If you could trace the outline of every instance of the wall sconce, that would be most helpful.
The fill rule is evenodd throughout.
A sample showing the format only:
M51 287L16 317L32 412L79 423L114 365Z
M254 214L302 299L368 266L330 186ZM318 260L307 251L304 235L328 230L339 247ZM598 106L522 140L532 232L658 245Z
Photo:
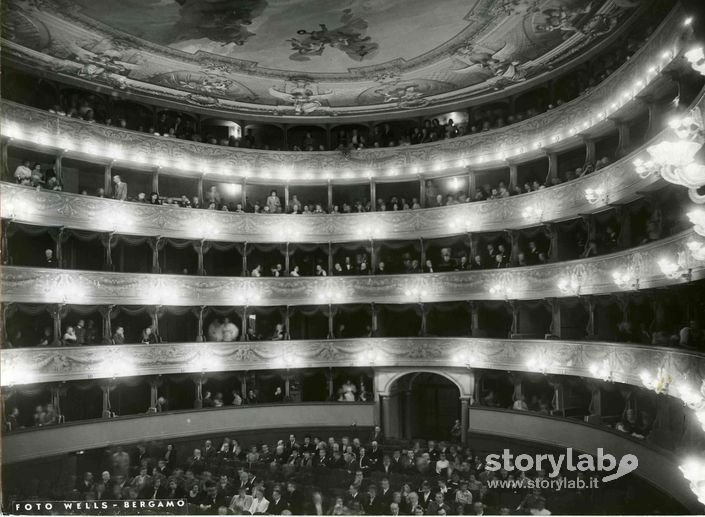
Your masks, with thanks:
M688 250L690 251L691 255L695 260L700 261L705 261L705 244L699 242L693 241L689 241L687 244Z
M513 287L507 282L498 282L490 287L489 291L491 295L497 296L501 296L507 299L511 298L514 292Z
M590 205L603 204L607 204L608 200L608 195L605 189L599 188L593 189L589 188L585 190L585 197Z
M658 394L663 394L667 393L672 382L672 378L670 374L669 375L662 366L657 371L656 376L652 376L647 370L640 373L640 379L644 387Z
M164 280L155 280L150 287L148 287L144 294L145 302L148 305L167 305L172 304L177 300L181 298L179 291Z
M580 292L581 284L579 277L572 274L570 278L564 277L560 278L557 284L558 289L564 294L577 296Z
M663 274L668 278L674 280L684 278L690 281L691 279L691 269L687 267L686 256L686 252L678 252L676 261L675 262L669 259L663 258L659 259L657 263Z
M320 304L327 305L336 303L344 299L340 289L325 288L318 291L316 295L316 299Z
M212 351L201 348L198 353L197 357L192 361L191 366L193 371L197 371L203 373L210 371L217 371L221 368L221 364L215 360Z
M455 354L454 354L452 358L453 362L466 367L469 368L477 363L477 359L475 355L467 351L461 351Z
M690 385L684 384L677 385L677 392L679 397L687 407L696 411L700 411L705 410L705 380L703 380L699 390L695 390Z
M303 359L296 354L297 353L291 351L287 351L276 358L272 363L274 368L285 369L293 369L302 367L304 363Z
M697 208L688 212L686 214L690 221L694 226L694 231L705 238L705 209L701 208Z
M592 376L600 379L606 382L613 382L613 373L608 359L606 359L601 363L593 363L589 365L589 370Z
M382 362L384 358L381 352L373 348L369 348L359 354L358 359L358 364L365 365L374 365L378 364Z
M463 231L467 232L469 228L469 222L458 217L453 219L449 223L449 228L453 231Z
M543 214L543 208L537 205L533 205L528 207L523 210L522 215L524 219L532 221L535 220L541 221Z
M421 303L424 301L428 293L422 286L415 286L404 291L404 295L407 299Z
M114 350L107 353L105 358L101 362L98 368L98 374L103 378L110 378L114 379L120 377L127 377L135 375L137 373L137 369L132 361L124 356L124 354Z
M702 47L696 47L686 52L684 56L688 61L693 69L694 70L702 75L705 75L705 53Z
M369 240L376 239L380 238L382 234L381 229L377 226L366 225L357 229L356 233L359 237L368 239Z
M614 282L620 289L625 290L639 290L639 279L635 277L634 272L630 269L621 269L613 272L612 276Z
M533 357L528 360L526 364L530 371L540 373L544 375L546 374L550 366L550 362L545 356L544 354L540 354L539 357Z
M236 304L241 305L248 306L255 305L260 302L262 296L259 290L252 287L247 287L237 292L235 296Z
M660 175L659 166L652 160L644 160L640 158L634 160L633 164L635 168L635 172L643 179L645 179L652 175Z
M696 496L700 503L705 504L705 459L692 457L679 467L685 479L690 483L690 489Z

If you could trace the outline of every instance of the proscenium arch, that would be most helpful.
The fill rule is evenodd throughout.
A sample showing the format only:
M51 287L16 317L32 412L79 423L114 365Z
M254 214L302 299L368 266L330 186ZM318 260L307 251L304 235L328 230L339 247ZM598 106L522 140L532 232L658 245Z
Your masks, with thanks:
M375 370L374 384L376 393L380 397L387 397L391 396L393 386L400 379L408 374L429 373L439 375L449 380L458 388L461 400L463 399L472 400L474 392L474 386L475 376L473 372L464 368L445 368L423 367L401 367L399 368L380 368Z

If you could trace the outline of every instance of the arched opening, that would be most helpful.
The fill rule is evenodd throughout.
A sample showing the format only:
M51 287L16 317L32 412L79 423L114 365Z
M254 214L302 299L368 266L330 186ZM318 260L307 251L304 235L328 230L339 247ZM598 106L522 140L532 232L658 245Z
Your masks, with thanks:
M439 374L427 372L419 372L405 375L395 380L390 389L389 409L386 413L389 417L389 421L384 424L389 436L407 439L429 439L440 440L451 439L451 430L456 420L460 419L460 391L458 386L451 380Z

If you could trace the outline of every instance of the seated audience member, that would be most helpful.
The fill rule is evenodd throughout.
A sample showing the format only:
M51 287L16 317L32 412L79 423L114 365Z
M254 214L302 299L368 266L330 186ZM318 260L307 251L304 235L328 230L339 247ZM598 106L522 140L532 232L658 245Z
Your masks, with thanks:
M41 267L48 268L58 268L58 262L54 257L54 253L52 249L45 249L44 254L44 259L42 263Z
M127 184L121 180L120 175L114 175L113 178L114 187L113 192L113 199L123 201L127 200L128 192Z
M29 160L25 160L15 169L14 176L16 183L24 185L30 185L32 176L31 162Z

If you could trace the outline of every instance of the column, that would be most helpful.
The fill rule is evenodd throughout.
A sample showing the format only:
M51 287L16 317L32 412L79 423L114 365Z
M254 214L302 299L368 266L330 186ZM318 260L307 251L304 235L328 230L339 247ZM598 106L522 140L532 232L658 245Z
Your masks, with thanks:
M560 299L552 298L546 300L550 307L552 317L550 330L551 336L560 339L562 336L562 329L561 314Z
M370 256L369 273L367 274L374 274L376 267L376 258L375 241L371 237L370 242Z
M331 275L333 274L333 256L332 245L331 241L328 241L328 253L327 258L328 270L328 274Z
M645 136L647 139L656 135L661 127L660 123L664 112L663 106L653 99L649 99L645 102L647 102L648 112L649 118L647 131Z
M509 374L513 385L513 401L520 400L523 395L523 386L522 388L523 375L520 373L514 372Z
M468 195L471 201L475 198L477 186L476 183L476 175L473 170L469 170L468 175Z
M327 199L329 211L332 211L333 205L334 207L333 196L333 186L331 180L328 180L327 185Z
M59 423L63 423L61 422L63 418L61 408L61 395L62 389L60 385L54 385L50 387L50 395L51 403L54 407L56 413L59 419Z
M378 401L376 407L376 413L375 424L380 425L383 430L388 429L392 420L391 409L390 397L386 395L378 395Z
M420 263L422 270L425 265L426 261L426 248L425 243L423 237L419 237L420 245Z
M627 123L620 120L617 124L619 139L616 153L616 157L620 158L625 155L629 152L630 144L630 129Z
M0 262L4 265L11 264L11 257L9 251L9 243L8 234L12 221L8 219L4 220L0 220L0 253L2 258Z
M287 373L284 377L284 393L285 401L288 401L290 397L290 380L291 376Z
M510 241L511 250L510 263L513 267L518 265L518 255L520 252L519 238L520 236L519 231L515 230L506 230Z
M370 180L370 201L371 211L377 211L376 202L377 202L376 189L376 182L374 178Z
M99 311L102 317L103 324L102 329L102 344L108 344L112 343L112 324L111 315L115 305L110 305L103 307L100 307Z
M328 391L328 400L335 400L334 397L334 381L333 377L332 368L329 367L328 371L326 372L326 376Z
M290 334L290 306L286 305L284 313L285 337L286 341L291 339Z
M557 153L548 150L544 150L548 159L548 172L546 182L546 186L552 186L552 180L558 177L558 160Z
M586 327L586 339L595 339L595 306L593 298L590 296L586 296L580 298L588 314L588 321Z
M61 340L62 336L61 327L61 315L63 304L54 304L50 306L49 311L52 317L53 325L53 336L52 347L61 346Z
M460 397L461 405L461 443L465 446L468 440L469 422L469 397Z
M594 140L587 137L583 137L582 139L585 145L586 153L585 164L594 164L596 160L596 144Z
M422 207L426 208L426 183L422 176L417 177L419 178L420 190L419 188L420 194L419 202L421 206Z
M596 422L588 422L591 423L600 423L602 415L602 392L599 384L595 381L587 380L587 384L590 389L591 394L591 398L590 403L588 410L590 415L589 418L597 420Z
M371 303L371 323L372 337L378 337L379 332L378 331L378 318L376 306L374 303Z
M158 193L159 191L159 174L161 167L158 166L153 170L152 175L152 191Z
M247 393L247 376L243 373L244 374L240 377L241 389L241 395L243 399L246 397Z
M149 314L151 319L151 323L152 331L157 339L158 343L160 341L159 324L159 315L161 306L153 306L148 308Z
M565 387L563 382L560 378L556 378L550 377L548 381L550 385L554 390L553 404L553 408L554 414L559 414L565 418Z
M208 308L204 305L199 307L198 312L197 334L196 338L196 342L201 342L205 341L204 330L203 328L204 324L204 319Z
M549 239L549 249L547 254L549 261L553 262L557 262L559 259L559 246L558 237L559 239L558 225L551 223L543 223L544 229Z
M290 194L289 183L287 182L284 187L284 204L283 209L284 213L288 213L289 205Z
M0 174L9 181L14 181L14 178L12 176L12 172L8 168L8 145L10 139L2 137L0 140L0 168L1 166Z
M241 339L245 341L249 341L247 332L248 328L247 309L247 305L242 308L241 324L242 328L242 337Z
M198 275L203 277L206 273L204 266L204 239L201 239L196 249L198 257L197 274Z
M201 409L203 406L203 397L202 390L205 379L203 374L199 374L195 381L195 392L194 409ZM247 393L243 393L243 399L246 394Z
M247 178L243 176L242 181L241 192L242 204L244 210L247 206Z
M512 192L517 185L518 181L518 165L515 163L509 163L509 171L510 173L509 186Z
M113 387L109 381L104 381L100 386L102 393L102 418L111 418L112 414L110 398L110 392Z
M427 314L426 305L423 303L419 303L420 308L421 312L421 321L420 336L425 337L427 334Z
M203 207L204 199L204 179L205 173L198 178L197 189L197 194L196 194L199 200L199 202L203 208L207 207Z
M243 244L242 268L242 276L248 276L247 263L247 244L246 240Z
M474 301L470 301L471 317L471 335L478 338L479 330L479 304Z
M58 234L56 235L55 250L55 255L58 267L59 269L63 268L63 259L62 246L64 230L63 225L59 230Z
M509 300L508 303L510 307L512 315L512 325L510 333L510 338L513 338L515 335L520 334L520 313L519 302L515 300Z
M285 259L284 270L287 276L289 275L290 271L290 243L286 241L285 246Z
M112 244L114 237L114 232L107 232L106 235L107 238L105 240L101 239L101 241L104 245L105 249L104 262L104 269L107 271L113 271L112 252Z
M158 389L162 382L157 378L149 380L150 390L150 394L149 411L152 412L152 411L156 412L158 395Z
M329 303L327 307L328 311L328 334L327 339L332 339L335 337L334 334L334 326L332 308L331 304Z
M114 161L112 161L105 165L104 174L104 195L107 199L112 197L112 168Z
M157 274L160 273L159 256L159 249L161 237L155 237L154 240L152 249L153 253L152 262L152 272Z
M55 157L54 170L59 184L63 185L62 163L62 159L63 151L62 151Z

